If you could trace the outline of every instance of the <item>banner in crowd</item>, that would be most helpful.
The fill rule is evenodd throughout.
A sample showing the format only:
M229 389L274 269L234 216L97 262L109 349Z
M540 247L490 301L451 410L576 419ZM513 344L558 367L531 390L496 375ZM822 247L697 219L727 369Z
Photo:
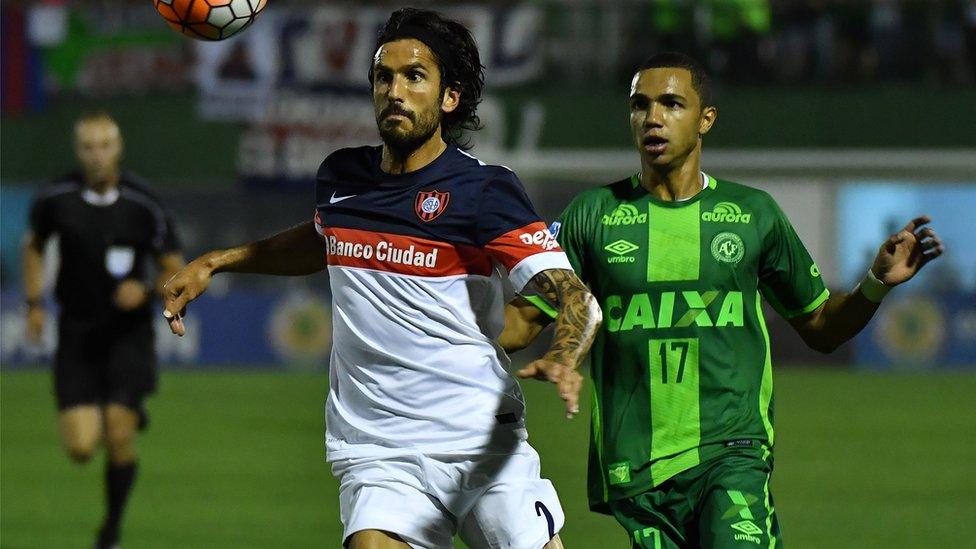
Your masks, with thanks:
M161 316L154 320L156 335L156 350L161 364L189 368L205 367L296 369L324 369L328 364L332 336L331 307L328 297L302 292L276 292L236 291L223 296L203 295L191 305L184 320L188 332L182 337L173 336ZM23 301L18 292L3 292L0 304L0 362L5 370L50 363L57 341L57 314L50 314L40 343L29 342L25 337Z
M226 41L198 44L196 77L200 92L200 115L207 120L248 122L239 143L238 173L251 181L300 181L307 183L327 153L338 148L379 142L369 90L368 71L374 54L375 38L390 14L390 8L343 5L306 9L269 7L247 32ZM543 51L538 45L543 10L533 5L484 6L482 5L444 7L444 15L460 20L472 31L484 65L488 90L529 82L537 78L542 71ZM483 120L503 120L501 104L487 95L478 112ZM494 124L477 136L479 146L497 145L504 133L504 125Z
M909 284L913 290L948 292L959 291L976 292L976 254L970 253L973 228L973 213L976 209L976 180L966 183L953 184L893 182L861 182L844 185L836 195L836 249L840 255L840 271L845 283L851 287L864 276L883 241L900 230L907 222L920 215L929 215L932 219L931 226L937 231L947 250L946 254L920 272Z
M844 186L837 195L836 249L840 257L840 270L847 287L853 287L865 274L881 243L918 215L929 215L932 219L931 226L938 232L947 252L923 269L913 280L889 294L871 324L855 341L857 363L866 367L926 370L945 368L976 367L976 255L970 252L973 227L972 212L976 210L976 182L965 184L924 184L864 182Z
M888 297L871 323L856 340L855 359L859 366L870 369L893 369L915 371L976 368L976 293L970 292L935 294L896 291Z

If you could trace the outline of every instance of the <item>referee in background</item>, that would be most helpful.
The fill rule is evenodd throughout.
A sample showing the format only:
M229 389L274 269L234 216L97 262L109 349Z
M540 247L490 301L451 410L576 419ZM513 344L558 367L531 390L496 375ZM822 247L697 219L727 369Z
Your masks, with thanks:
M74 145L80 170L40 190L32 206L24 252L24 279L27 308L27 337L39 341L46 317L43 295L44 249L48 238L57 233L59 240L60 263L55 294L60 307L58 318L58 346L54 362L54 390L58 404L61 440L69 457L80 464L89 460L103 441L108 453L106 476L107 511L95 548L114 548L118 543L122 513L136 476L137 456L133 435L147 423L142 400L156 389L156 363L151 308L152 297L184 263L171 218L153 195L118 168L123 146L119 127L109 114L98 113L81 117L74 127ZM156 280L150 280L149 258L155 259Z

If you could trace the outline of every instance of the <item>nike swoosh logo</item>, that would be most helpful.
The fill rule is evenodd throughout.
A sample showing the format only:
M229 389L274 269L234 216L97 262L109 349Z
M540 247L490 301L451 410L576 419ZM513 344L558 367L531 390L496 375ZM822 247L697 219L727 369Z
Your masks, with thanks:
M336 193L334 191L329 201L330 204L334 204L353 197L358 195L350 195L338 197L334 194Z

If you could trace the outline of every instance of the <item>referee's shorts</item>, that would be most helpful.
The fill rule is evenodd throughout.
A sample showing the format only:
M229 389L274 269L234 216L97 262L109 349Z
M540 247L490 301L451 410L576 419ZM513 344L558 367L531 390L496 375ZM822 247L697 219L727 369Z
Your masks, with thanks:
M143 399L155 391L157 379L152 319L119 315L108 319L92 320L74 318L62 315L59 321L59 338L54 364L54 389L59 411L81 405L121 404L134 411L142 413Z

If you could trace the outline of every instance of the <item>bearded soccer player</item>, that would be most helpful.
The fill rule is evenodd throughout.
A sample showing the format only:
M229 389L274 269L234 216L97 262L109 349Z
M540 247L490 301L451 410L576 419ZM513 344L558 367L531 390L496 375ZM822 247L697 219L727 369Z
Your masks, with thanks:
M774 438L772 418L773 387L768 336L761 307L762 298L789 321L810 347L828 353L858 333L875 313L883 296L894 286L906 282L944 249L925 216L914 219L883 243L862 283L849 293L830 296L815 264L782 211L767 193L703 173L700 169L702 139L716 121L708 77L697 62L681 54L663 53L648 59L635 74L629 98L632 139L640 155L641 171L624 180L584 192L572 202L551 227L574 267L602 305L604 321L591 353L594 387L588 486L591 510L612 514L627 531L634 547L772 547L782 542L769 488ZM542 329L550 315L559 316L540 296L529 296L508 306L502 344L510 350L524 346Z
M28 337L38 341L47 318L43 300L44 247L50 236L58 235L60 258L55 295L60 307L58 318L58 346L54 362L54 381L62 443L71 460L86 463L103 443L108 453L106 477L107 512L96 543L97 549L117 546L124 508L136 478L138 458L134 439L139 426L145 426L144 399L155 390L156 366L151 307L152 297L163 289L163 283L184 265L172 221L157 199L129 173L119 169L123 146L119 127L108 114L98 113L81 117L74 128L74 145L80 169L41 190L32 205L29 231L23 251ZM154 281L150 280L149 260L154 260L159 274Z
M570 415L576 412L581 378L575 371L600 326L600 309L531 205L517 176L505 167L486 165L458 147L459 130L478 128L476 111L483 85L483 71L473 39L465 27L427 10L401 9L392 15L380 35L369 72L376 118L383 145L338 150L326 158L318 171L314 220L260 242L205 254L167 283L166 315L175 333L182 334L182 309L205 290L213 274L230 271L288 275L310 274L328 268L333 299L334 344L330 364L326 442L328 459L340 481L340 514L344 527L343 543L352 548L451 547L455 532L471 547L561 547L557 533L564 519L553 485L540 477L540 458L526 441L523 397L516 381L506 370L511 363L496 340L504 325L503 275L519 290L528 286L552 299L560 314L551 351L525 369L556 383Z

